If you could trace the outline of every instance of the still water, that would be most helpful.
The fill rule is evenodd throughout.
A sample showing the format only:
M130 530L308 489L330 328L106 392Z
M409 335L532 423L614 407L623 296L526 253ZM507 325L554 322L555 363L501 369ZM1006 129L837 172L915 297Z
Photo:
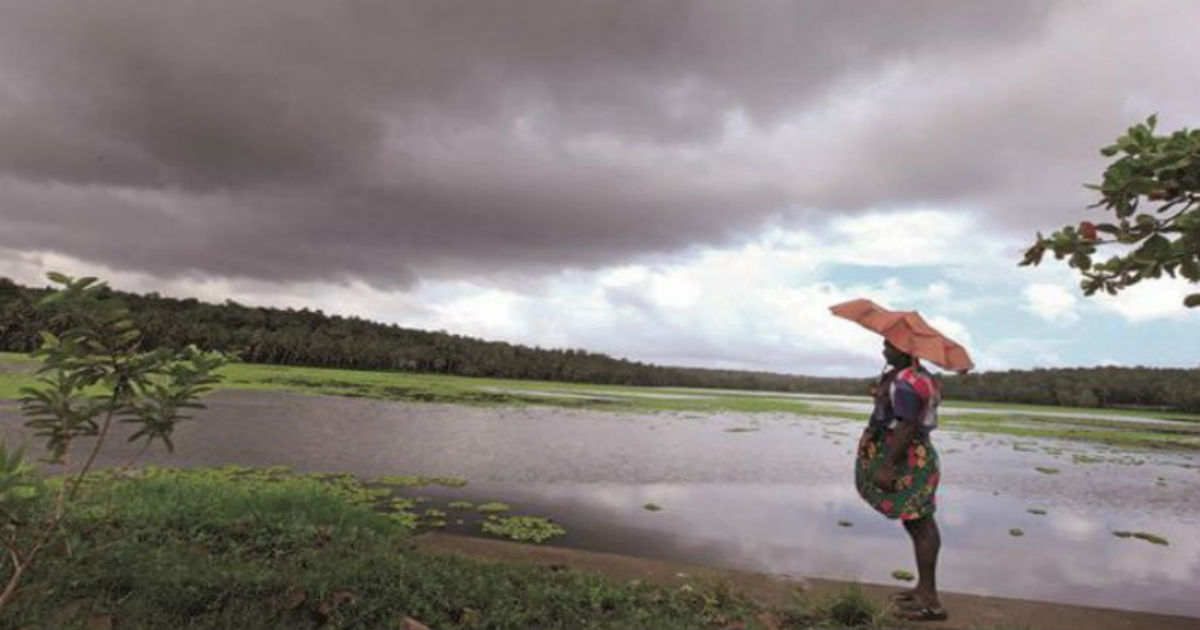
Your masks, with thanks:
M155 453L148 461L172 466L281 464L305 471L342 471L370 477L396 473L464 477L470 482L464 489L430 488L413 491L438 500L502 500L519 512L553 517L569 531L554 544L789 574L890 583L893 569L915 570L908 541L900 526L874 513L856 498L851 461L861 423L842 419L773 414L627 414L546 408L479 408L256 392L221 392L209 398L209 407L177 431L176 454ZM933 439L942 456L943 478L938 517L944 539L938 584L946 590L1200 616L1200 504L1200 460L1188 452L1137 452L1058 441L939 431ZM0 424L9 440L23 437L16 406L0 405ZM1113 530L1145 531L1167 538L1169 546L1113 536ZM116 449L102 465L123 462L127 447L113 440ZM662 506L660 512L642 508L647 501ZM471 534L472 520L456 528Z

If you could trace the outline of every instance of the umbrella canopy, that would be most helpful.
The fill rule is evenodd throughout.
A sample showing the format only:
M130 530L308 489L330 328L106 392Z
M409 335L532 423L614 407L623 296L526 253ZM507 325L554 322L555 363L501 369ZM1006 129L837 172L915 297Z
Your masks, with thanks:
M866 299L857 299L829 307L834 314L858 323L868 329L880 334L895 347L912 356L927 360L948 370L964 372L974 368L974 364L964 348L932 327L916 311L890 311Z

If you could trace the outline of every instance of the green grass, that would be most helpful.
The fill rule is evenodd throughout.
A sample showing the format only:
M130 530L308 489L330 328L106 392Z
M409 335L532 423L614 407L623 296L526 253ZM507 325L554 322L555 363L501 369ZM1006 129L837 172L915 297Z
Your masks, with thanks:
M1182 428L1126 422L1114 423L1110 421L1098 420L1000 416L973 414L966 416L942 416L939 428L953 431L1005 435L1016 437L1067 440L1077 442L1151 450L1200 450L1200 428L1189 426ZM1082 423L1110 423L1110 428L1078 428Z
M305 475L237 469L198 469L186 471L151 469L137 479L108 481L94 475L69 523L70 552L60 544L47 548L12 604L0 612L0 627L86 628L109 623L125 628L396 628L406 615L434 628L622 628L639 627L720 628L761 619L763 615L806 627L888 627L882 605L854 590L827 599L799 599L790 606L770 610L721 584L689 583L682 587L618 581L589 573L521 563L482 562L456 556L424 554L411 543L411 526L380 509L371 489L343 475Z

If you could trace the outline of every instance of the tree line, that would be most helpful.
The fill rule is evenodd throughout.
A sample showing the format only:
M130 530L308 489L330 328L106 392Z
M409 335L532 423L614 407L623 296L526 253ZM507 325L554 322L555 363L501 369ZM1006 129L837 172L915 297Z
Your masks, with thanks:
M235 353L246 362L339 368L449 374L465 376L644 386L673 386L856 395L864 394L871 379L814 377L764 372L662 366L621 359L581 349L545 349L439 332L424 331L324 313L318 310L253 307L230 301L217 305L196 300L113 291L105 286L102 297L122 302L132 313L145 347L184 348L193 343L201 349ZM1102 367L1022 370L944 376L946 398L965 400L1092 407L1129 407L1200 412L1200 370L1135 367ZM41 345L39 332L53 327L46 314L34 305L48 290L21 286L0 276L0 351L29 352Z

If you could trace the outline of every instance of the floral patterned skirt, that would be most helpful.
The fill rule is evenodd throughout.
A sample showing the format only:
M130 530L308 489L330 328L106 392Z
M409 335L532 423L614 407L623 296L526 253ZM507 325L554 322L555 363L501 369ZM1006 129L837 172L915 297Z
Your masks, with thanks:
M867 427L860 440L855 469L856 486L860 496L875 509L891 519L914 520L932 515L936 509L936 493L940 476L938 453L926 435L913 440L909 445L907 456L896 468L895 492L886 492L878 488L873 481L876 472L885 460L892 457L886 438L888 431L877 432Z

